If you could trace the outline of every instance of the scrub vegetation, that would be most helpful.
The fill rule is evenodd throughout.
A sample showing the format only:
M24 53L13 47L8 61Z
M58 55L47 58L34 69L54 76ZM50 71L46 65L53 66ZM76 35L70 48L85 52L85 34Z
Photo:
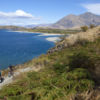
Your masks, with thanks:
M89 41L89 36L87 40L86 38L85 40L80 38L81 40L82 41L74 42L74 45L70 44L70 46L49 54L49 53L45 55L41 55L41 56L29 62L25 63L22 67L27 66L27 67L32 66L38 67L41 66L41 70L40 70L37 72L33 71L26 73L25 72L23 76L22 73L20 76L16 77L16 81L4 87L0 90L0 100L45 100L87 100L85 99L81 99L79 98L84 98L86 92L88 91L92 91L99 83L99 75L98 71L100 71L100 38L99 33L98 33L98 37L94 39L96 40L91 41L91 38ZM100 32L100 27L96 27L98 28L94 28L93 31ZM74 99L77 97L75 96L83 93L84 95L77 96L78 99ZM67 40L64 40L63 43L66 41L67 44ZM84 31L82 34L86 34ZM100 100L98 99L92 99L95 100ZM90 32L91 31L87 32L90 33ZM91 32L92 34L92 29Z

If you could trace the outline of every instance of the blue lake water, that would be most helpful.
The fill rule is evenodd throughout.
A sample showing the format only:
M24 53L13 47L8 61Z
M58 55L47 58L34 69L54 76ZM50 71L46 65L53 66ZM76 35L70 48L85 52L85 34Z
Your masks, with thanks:
M13 32L6 30L0 30L0 69L4 69L8 67L9 65L13 65L20 64L24 63L42 54L45 54L49 48L53 47L55 44L52 42L46 40L47 37L55 37L53 36L38 36L43 33L31 33L17 32Z

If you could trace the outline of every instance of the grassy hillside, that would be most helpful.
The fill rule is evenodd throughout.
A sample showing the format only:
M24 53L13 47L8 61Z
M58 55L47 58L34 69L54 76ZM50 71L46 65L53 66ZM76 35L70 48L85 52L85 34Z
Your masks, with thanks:
M16 26L0 26L0 29L6 29L19 30L24 30L25 28L24 27Z
M0 26L0 29L10 29L16 31L17 30L18 31L22 31L35 32L45 33L49 33L62 34L71 34L75 33L80 32L80 30L66 29L67 30L59 29L54 29L40 28L28 28L17 26Z
M68 29L63 30L65 29L50 29L46 28L48 29L44 28L32 28L34 29L29 29L29 31L37 32L48 33L63 34L71 34L75 33L80 32L80 30Z
M37 67L41 66L42 69L38 72L33 72L33 71L19 75L20 76L15 77L15 82L4 87L0 91L0 100L47 100L100 100L100 95L98 94L97 93L100 93L99 91L95 92L93 91L100 86L98 86L100 78L100 27L98 27L91 30L87 31L89 32L83 32L84 36L80 35L80 38L76 39L76 41L74 42L68 42L68 40L67 39L59 43L59 45L62 45L62 43L69 43L69 45L63 45L63 48L59 50L59 49L54 52L43 55L38 58L31 61L23 65L22 66L22 67L26 67L33 66ZM89 35L90 31L92 35L95 31L95 35L96 34L93 40L91 40L91 36ZM90 36L90 37L83 39L82 37L86 36L86 34ZM70 37L69 41L71 41L72 37ZM96 99L97 95L99 97ZM96 95L93 94L95 94L96 92Z

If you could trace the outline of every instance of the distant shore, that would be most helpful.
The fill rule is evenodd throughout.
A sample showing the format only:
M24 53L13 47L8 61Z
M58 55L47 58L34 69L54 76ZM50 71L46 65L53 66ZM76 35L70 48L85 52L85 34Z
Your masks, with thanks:
M56 42L60 41L60 37L57 37L62 35L60 34L51 34L47 33L43 33L40 35L38 36L56 36L54 37L50 37L46 38L46 40L52 42L56 43Z
M50 38L46 38L46 40L56 43L56 42L60 41L60 38L58 37L48 37Z
M21 32L26 33L41 33L45 35L45 34L48 35L62 35L64 34L56 33L52 33L42 32L38 32L28 31L24 31L18 30L20 31L16 30L18 31L11 30L10 32L18 32L23 33Z
M55 37L47 37L46 40L52 42L56 43L57 42L60 40L60 37L56 37L58 36L61 36L62 34L48 33L35 32L23 31L11 31L9 32L13 32L26 33L32 33L32 34L36 33L40 33L41 34L37 36L55 36Z

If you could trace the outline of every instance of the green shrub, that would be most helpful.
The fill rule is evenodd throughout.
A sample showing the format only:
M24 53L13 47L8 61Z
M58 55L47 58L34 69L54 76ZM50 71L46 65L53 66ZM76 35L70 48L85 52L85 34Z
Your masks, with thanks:
M91 28L97 27L93 24L90 24L90 28L93 29Z
M94 87L94 83L91 77L91 75L87 69L81 68L76 68L76 69L71 71L66 74L67 84L66 82L67 88L68 89L69 87L69 91L74 91L72 90L79 92L85 91L89 89L89 88L93 88Z
M87 79L91 79L91 76L87 69L81 68L76 68L76 69L71 71L67 73L67 80L76 80Z
M85 32L88 30L88 26L82 26L81 29L84 33Z
M69 64L70 68L73 68L71 69L76 68L85 68L90 69L94 67L95 66L94 63L93 59L91 58L87 52L85 52L81 51L81 52L74 53L73 55L69 57L70 61Z
M53 65L53 68L56 73L60 74L66 71L67 71L67 66L63 64L57 63Z

